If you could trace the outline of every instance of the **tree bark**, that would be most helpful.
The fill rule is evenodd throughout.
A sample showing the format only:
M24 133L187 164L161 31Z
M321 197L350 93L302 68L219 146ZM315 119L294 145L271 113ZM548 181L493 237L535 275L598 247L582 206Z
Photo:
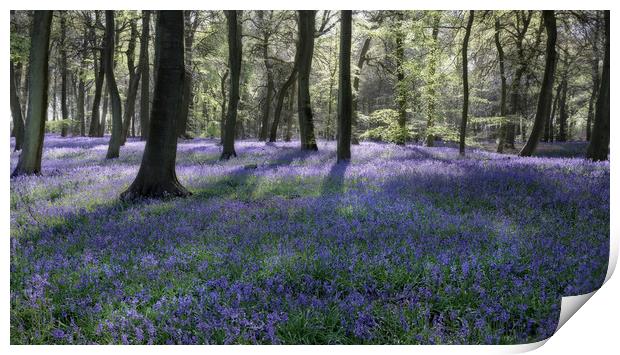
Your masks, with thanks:
M592 131L591 140L587 152L587 157L595 161L607 160L609 153L610 129L610 11L606 9L604 13L605 29L605 50L602 73L601 83L597 100L596 109Z
M100 130L98 135L99 137L103 137L105 133L106 129L107 122L107 118L109 102L109 91L107 88L107 83L106 83L104 94L102 111L102 115L100 123Z
M230 75L230 91L227 115L224 129L223 150L220 159L227 160L232 157L236 157L234 145L237 113L239 98L239 85L241 65L242 55L241 28L238 18L238 11L234 10L230 11L226 11L228 30L229 59Z
M543 132L544 124L549 113L550 105L547 103L551 100L556 62L556 50L555 50L557 35L556 18L553 10L543 10L543 16L547 37L545 68L538 101L536 114L531 132L527 142L520 152L518 156L531 156L535 150Z
M68 131L68 125L65 121L69 119L69 113L67 103L67 61L66 38L66 13L62 11L60 13L60 39L59 48L61 59L60 67L61 73L61 118L62 122L61 127L61 136L66 138Z
M95 75L95 92L93 101L89 131L89 137L94 137L101 136L100 110L102 93L105 75L103 50L93 49L93 58L94 62L93 64ZM91 26L89 33L91 38L91 44L94 48L97 45L95 27ZM97 54L99 54L99 66L97 70ZM99 18L97 10L96 13L96 17Z
M31 36L30 47L29 67L28 71L29 81L28 109L24 133L24 144L16 167L12 173L12 177L28 174L39 174L41 170L41 159L43 146L45 122L47 118L48 100L48 78L49 46L52 18L52 11L37 11L34 14Z
M269 42L271 34L269 31L263 31L262 54L265 67L265 71L267 79L267 86L265 94L265 103L263 107L261 122L261 127L259 137L259 141L266 141L270 132L269 121L269 117L271 113L271 106L273 98L274 85L273 72L273 64L269 57ZM258 11L260 22L264 25L264 21L263 17L264 15L263 11Z
M567 82L565 77L561 84L562 89L560 98L559 103L559 133L556 141L563 142L567 141L566 127L567 119L566 99L567 95Z
M298 114L301 146L301 150L318 151L314 130L313 116L309 86L310 82L310 75L314 46L315 20L315 10L303 10L298 11L299 17L299 37L297 50L299 53L298 57L299 61L298 66Z
M127 190L121 194L121 200L130 201L145 198L185 197L192 194L182 186L177 178L175 168L177 145L177 137L176 132L178 113L182 104L182 90L185 73L184 62L183 11L160 11L157 21L157 31L156 46L160 47L158 61L158 72L154 95L153 109L151 114L150 127L140 168L135 180Z
M193 63L192 49L196 30L198 25L198 18L195 18L193 22L191 20L191 15L192 11L184 11L185 33L185 46L186 74L183 89L183 102L181 107L180 116L178 121L177 134L179 138L192 139L191 135L187 133L187 129L190 111L193 100L193 73L192 69ZM197 17L198 12L195 12Z
M428 78L429 82L427 84L428 89L427 94L428 106L427 119L427 133L425 142L427 147L433 147L435 138L433 134L428 132L432 130L435 124L436 108L436 88L437 82L436 73L437 59L439 48L437 39L438 37L440 16L438 12L433 15L432 43L429 55L428 68Z
M114 10L105 10L106 22L106 31L104 52L105 70L106 80L108 88L110 102L112 110L112 132L106 156L106 159L118 158L120 149L122 130L122 114L121 101L114 74L114 47L115 35L114 14Z
M123 124L120 142L121 146L125 144L127 136L129 132L130 125L135 112L135 106L138 89L141 73L142 72L135 67L135 51L138 34L137 25L137 20L133 18L130 22L130 37L126 54L129 77L129 83L128 85L125 106L123 113ZM138 68L141 67L139 63Z
M396 30L396 48L395 52L396 62L396 75L397 79L396 88L396 99L395 99L398 109L398 123L399 127L402 131L397 141L397 144L404 145L408 137L406 123L407 94L408 90L404 81L405 77L404 72L404 63L405 59L404 52L404 44L405 34L403 28L404 15L400 12L397 12L397 18L398 22Z
M464 155L465 153L465 139L466 135L468 114L469 102L468 70L468 55L467 53L469 40L474 17L474 11L470 10L468 21L462 47L462 69L463 91L463 102L462 117L460 131L459 154Z
M149 54L148 45L150 33L150 10L142 10L142 30L140 48L140 56L139 63L141 75L140 104L140 123L141 133L140 140L146 140L148 136L149 120L150 81L149 72Z
M593 57L591 62L592 70L592 89L588 105L588 113L586 125L586 142L591 140L591 127L595 112L595 104L598 92L600 86L599 73L599 49L598 51L599 31L600 33L598 23L594 32L593 47Z
M353 112L352 121L352 144L356 145L359 144L359 141L357 133L358 104L359 100L359 92L360 76L364 65L367 60L367 54L370 48L371 37L367 37L364 41L360 53L354 73L352 86L353 88L353 95L352 108Z
M221 109L220 126L220 144L223 145L225 132L226 118L227 95L226 86L227 78L229 74L229 69L227 69L222 76L220 82L220 87L222 100L220 104Z
M351 47L352 25L352 10L343 10L341 14L340 49L339 66L338 114L337 158L338 162L351 160L351 153L350 148L351 142L352 120L352 99L351 76Z
M24 123L23 119L21 106L19 97L17 92L14 65L13 61L11 59L10 64L10 103L11 113L13 120L15 141L15 145L14 150L17 151L21 150L23 144L24 136Z
M505 135L506 127L506 122L504 122L506 118L506 103L507 89L504 58L504 53L500 38L500 33L501 27L499 17L495 17L495 42L498 53L499 65L501 84L500 112L500 116L502 120L500 123L499 140L497 148L497 153L503 153Z

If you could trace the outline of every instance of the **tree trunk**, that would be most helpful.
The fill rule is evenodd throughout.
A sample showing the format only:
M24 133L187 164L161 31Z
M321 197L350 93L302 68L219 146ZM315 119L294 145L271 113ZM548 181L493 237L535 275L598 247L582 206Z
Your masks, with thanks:
M350 148L351 142L352 120L352 99L351 76L351 47L352 25L352 10L341 11L340 51L339 62L339 78L338 101L338 125L337 148L337 162L348 161L352 158Z
M298 114L301 146L301 150L305 150L318 151L314 130L313 116L309 86L310 82L310 75L314 46L315 20L315 10L303 10L299 12L299 37L297 50L299 54L297 57L299 61L297 66L298 70Z
M435 138L432 132L434 125L435 127L436 105L437 100L436 95L437 78L436 77L436 69L438 58L438 54L439 48L437 39L439 30L439 26L440 16L438 12L433 13L432 43L428 57L428 69L427 96L428 105L426 130L427 132L425 141L426 147L433 147Z
M284 102L287 92L293 87L297 76L297 65L299 60L298 58L299 50L297 50L292 70L289 76L278 92L277 97L276 106L274 114L274 120L271 127L269 138L269 142L275 142L277 137L277 130L280 120Z
M497 153L503 153L506 125L505 118L506 120L506 102L507 90L504 57L504 53L502 45L500 39L500 31L501 29L500 24L499 17L495 17L495 42L498 53L499 65L501 84L500 114L501 119L500 126L500 130L498 135L499 139L497 149Z
M107 88L107 84L106 82L106 86L104 89L104 95L102 111L102 115L100 123L100 130L98 135L99 137L103 137L105 135L107 122L107 118L109 102L109 91Z
M192 50L196 29L197 31L198 20L196 17L192 23L191 16L192 11L184 11L185 35L185 46L186 74L183 89L183 102L181 107L180 116L178 121L177 134L179 138L189 139L192 138L187 132L190 110L193 100L193 48ZM198 12L195 12L197 17Z
M48 100L48 78L49 46L52 18L52 11L37 11L34 14L31 36L28 76L30 76L28 102L28 109L24 133L24 144L16 167L11 176L18 176L28 174L39 174L41 170L41 159L43 146L45 122L47 118Z
M112 112L112 130L107 153L106 159L118 158L120 149L122 130L122 114L121 101L114 74L114 45L115 35L114 14L114 10L105 10L106 22L106 30L104 54L105 68L105 72Z
M592 130L591 140L587 152L587 158L597 161L607 160L609 153L610 129L610 11L606 9L604 13L605 29L605 50L601 82L598 94L594 119L594 124Z
M401 131L397 140L397 144L404 145L408 137L408 133L406 125L406 119L407 97L408 89L404 81L405 77L404 72L404 63L405 59L404 52L404 44L405 34L403 28L404 15L400 12L397 13L398 22L395 35L396 37L396 48L395 52L396 60L396 74L397 78L396 89L396 99L395 99L398 109L398 124Z
M549 114L550 102L552 95L554 76L556 61L556 52L555 48L557 36L557 32L555 15L553 10L546 10L542 13L547 34L546 57L545 69L537 106L536 114L531 132L527 142L520 152L519 156L531 156L535 150L542 134L546 118Z
M65 121L69 119L69 115L67 103L67 63L66 38L66 13L61 11L60 22L60 40L59 47L61 59L60 67L61 73L61 118L62 122L61 127L61 136L66 138L68 130L68 125Z
M567 139L566 131L567 115L566 103L567 91L567 83L566 78L564 78L561 85L562 87L561 95L559 103L559 134L556 140L560 142L565 142Z
M24 123L22 113L21 106L16 86L16 80L14 71L14 64L12 60L10 62L10 103L11 113L13 120L15 141L15 145L14 150L16 151L21 150L23 144L24 136Z
M263 39L262 47L263 61L264 62L267 80L267 85L265 97L265 102L263 109L261 123L261 128L259 136L259 141L265 141L270 133L269 126L269 118L271 111L271 106L274 88L273 69L273 65L269 57L269 43L270 35L265 32ZM259 15L262 16L262 10Z
M139 68L141 75L140 106L140 116L141 140L146 140L148 136L149 120L150 81L149 72L149 54L148 45L150 33L150 10L142 10L142 30L140 48Z
M591 127L595 112L595 104L598 92L600 86L599 73L599 51L598 49L599 33L600 32L598 24L594 32L593 47L593 57L591 62L592 70L592 88L588 106L588 113L586 125L586 141L591 141Z
M558 85L556 89L556 93L552 107L552 110L550 115L549 118L548 124L549 128L548 127L549 135L549 142L553 142L555 138L554 133L555 135L554 128L554 122L557 109L561 92L561 85Z
M354 70L355 73L353 77L353 81L352 85L353 89L353 95L352 108L353 112L352 119L352 144L356 145L359 144L359 141L357 133L358 104L359 100L359 91L360 77L363 66L367 59L366 57L369 50L370 49L371 37L366 37L361 49L356 68Z
M127 190L121 194L121 199L128 201L144 198L153 198L184 197L192 194L180 184L177 178L175 168L177 145L177 137L176 132L178 113L182 104L182 90L185 73L183 30L183 11L160 11L157 21L157 31L156 46L160 47L158 59L159 64L149 131L140 168L135 180Z
M467 127L467 123L469 103L468 69L468 56L467 52L469 39L474 18L474 11L470 10L468 21L462 47L462 69L463 91L463 100L462 119L460 129L460 134L459 153L463 156L465 153L465 139Z
M295 91L296 87L293 81L293 85L291 86L287 104L287 111L286 130L284 138L284 142L290 142L292 138L292 128L294 109L294 102L296 94Z
M129 82L127 90L127 93L123 115L123 124L120 145L124 145L128 134L131 122L135 112L135 106L138 89L141 73L142 72L135 67L135 51L138 34L137 25L137 19L130 20L130 37L126 54L129 77ZM137 67L141 67L139 63Z
M230 75L230 91L227 115L224 129L223 150L220 159L227 160L231 157L236 157L234 145L237 113L239 98L239 85L241 65L242 55L241 26L238 20L238 11L234 10L230 11L226 11L228 30L229 59Z
M101 129L100 114L100 109L101 99L105 75L105 68L103 51L99 50L94 50L93 53L94 63L93 63L95 74L95 92L93 102L89 131L89 137L93 137L100 136ZM91 43L94 47L96 44L94 26L91 32ZM97 67L97 53L99 53L99 70Z
M222 100L220 104L221 109L220 126L220 144L223 145L225 132L226 118L226 113L227 97L226 86L227 78L229 74L229 69L226 69L225 73L221 76L220 87Z

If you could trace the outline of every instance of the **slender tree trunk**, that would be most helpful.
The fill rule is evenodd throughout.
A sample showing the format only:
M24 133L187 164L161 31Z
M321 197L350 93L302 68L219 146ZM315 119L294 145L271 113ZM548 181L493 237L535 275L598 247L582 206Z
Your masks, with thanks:
M10 62L10 102L11 114L13 119L15 142L15 146L14 150L17 151L21 150L23 144L24 136L24 124L20 102L19 97L17 93L18 91L15 84L16 80L14 70L14 64L12 60Z
M309 86L310 82L310 75L314 46L315 20L315 10L303 10L299 12L299 37L297 50L299 54L297 57L299 61L297 66L298 70L298 114L300 132L301 150L305 150L318 151L314 130L313 116Z
M352 26L352 10L343 10L341 14L340 49L339 64L338 112L337 158L338 162L351 160L351 152L350 147L351 143L352 119L353 112L352 101L351 74L351 48Z
M404 65L405 64L404 45L405 34L403 28L404 15L400 12L397 12L398 19L398 23L395 35L396 37L396 48L395 52L396 60L396 74L397 78L396 89L396 99L395 99L398 109L398 124L401 131L398 138L397 143L398 144L404 145L408 138L408 131L406 125L406 116L408 89L405 84Z
M150 10L142 10L142 31L140 47L140 57L139 62L141 77L140 104L140 114L141 140L146 140L148 136L149 120L150 81L149 72L149 54L148 45L150 33Z
M187 132L190 110L193 100L193 72L192 68L193 64L193 45L195 33L197 29L198 21L197 17L192 23L191 16L192 11L184 11L185 33L185 45L186 75L183 88L183 101L178 122L177 133L179 138L189 139L193 138Z
M177 179L175 166L177 146L177 137L176 132L178 113L182 104L182 90L185 73L183 32L183 11L160 11L157 22L157 33L156 46L160 47L158 60L159 64L149 131L140 168L135 180L127 190L121 194L121 199L128 201L144 198L153 198L184 197L192 194L183 187Z
M561 95L559 103L559 133L557 141L561 142L565 142L567 139L566 131L567 115L566 103L567 91L567 83L566 78L564 78L561 85L562 87Z
M520 152L519 156L530 156L534 153L543 131L543 126L549 113L550 106L547 102L551 101L556 61L556 51L555 49L557 36L557 32L555 15L553 10L546 10L542 13L547 34L546 57L545 69L537 106L536 114L533 126L527 142Z
M463 91L463 100L462 119L460 129L460 134L459 153L463 156L465 153L465 140L467 128L467 125L469 102L468 68L468 52L467 54L469 40L474 18L474 11L470 10L468 21L462 47L462 69Z
M504 58L504 53L500 38L500 31L501 29L499 17L495 17L495 42L498 53L499 65L501 84L500 114L502 120L500 124L500 130L498 135L499 139L497 149L497 153L503 153L506 125L505 118L506 120L506 105L507 89Z
M276 106L274 114L274 120L271 127L269 138L269 142L275 142L277 137L277 130L280 120L284 102L287 92L293 88L296 79L297 73L296 63L298 62L297 53L291 73L278 92L276 102Z
M68 124L64 122L69 119L69 115L67 103L67 61L66 38L66 13L61 10L60 23L60 39L59 48L61 59L60 67L61 73L61 112L62 116L61 118L63 121L61 127L61 136L66 138L68 130Z
M561 85L558 85L556 89L556 93L552 107L552 110L550 115L548 124L549 128L548 127L549 133L549 142L553 142L555 138L554 133L555 135L554 128L554 122L558 105L561 92Z
M224 129L223 150L220 159L227 160L231 157L236 157L234 145L237 113L239 98L239 85L241 65L242 55L241 26L238 20L238 10L226 11L228 27L229 60L230 74L230 91L227 116Z
M587 158L597 161L607 160L609 153L610 131L610 11L606 9L604 13L605 29L605 50L601 82L598 94L594 119L594 124L592 129L591 140L587 152Z
M28 174L39 174L41 170L41 159L43 146L45 122L47 118L48 100L48 78L49 46L52 18L52 11L36 11L34 13L30 44L29 68L28 72L29 80L28 111L25 126L23 147L16 167L11 176L18 176Z
M292 127L294 111L294 104L296 93L296 87L293 82L293 84L291 87L289 95L287 105L288 103L287 111L286 130L284 140L286 142L290 142L292 138Z
M226 113L227 97L226 86L227 78L229 74L229 70L227 69L221 78L220 85L222 100L220 104L221 108L220 129L220 144L223 145L225 132L226 118Z
M112 132L106 156L106 159L118 158L119 156L122 132L122 114L121 101L114 74L114 41L115 37L114 10L105 10L106 20L106 32L104 53L105 67L105 72L112 111Z
M437 84L436 69L438 58L438 54L439 48L437 39L438 37L440 17L439 13L435 12L433 15L432 42L430 52L428 56L428 70L427 95L428 105L426 134L426 138L425 142L427 147L433 147L435 138L432 132L434 125L435 127L436 105L436 88Z
M104 56L101 50L97 51L93 51L93 57L95 62L93 65L95 69L95 94L94 94L89 131L89 137L93 137L100 136L101 129L100 114L100 109L101 99L105 75L104 62ZM99 68L97 71L96 55L99 51ZM91 35L94 36L94 29ZM95 43L93 40L93 44Z
M109 91L107 88L107 84L106 82L106 86L104 89L104 95L102 111L102 115L101 119L99 137L103 137L105 135L107 122L107 118L109 102Z
M139 69L140 63L136 69L135 62L135 51L138 34L137 25L137 19L130 20L130 38L128 44L128 48L126 53L129 76L129 83L128 85L125 106L123 113L123 124L121 138L120 142L121 146L125 144L127 136L129 132L130 125L135 112L135 106L141 73Z
M599 34L599 26L597 26L594 32L593 47L593 57L591 62L592 70L592 83L593 83L590 97L588 107L588 113L586 125L586 141L591 141L591 127L595 112L595 104L598 92L600 86L599 73L599 52L598 48Z
M264 103L261 124L261 128L259 136L259 141L265 141L270 133L269 128L269 118L271 111L271 106L274 88L273 69L273 65L269 57L269 44L270 34L265 32L263 39L262 47L263 61L264 62L267 80L267 86L265 96L265 105ZM262 16L262 11L259 16ZM277 124L276 129L277 131Z
M360 76L364 65L367 60L367 54L370 48L371 37L367 37L364 42L360 51L360 55L358 59L356 68L354 69L353 84L352 82L353 91L353 95L352 108L353 112L352 121L352 144L356 145L360 143L359 142L357 131L358 106L359 98L359 92Z

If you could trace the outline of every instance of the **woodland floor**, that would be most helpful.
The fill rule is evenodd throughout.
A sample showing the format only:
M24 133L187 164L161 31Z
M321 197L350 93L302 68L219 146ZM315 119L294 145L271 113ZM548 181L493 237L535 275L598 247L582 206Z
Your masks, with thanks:
M430 148L371 143L353 146L351 163L335 165L335 143L320 142L318 153L301 153L296 142L270 144L246 141L237 143L238 158L219 163L219 147L213 139L180 140L177 162L178 179L194 194L190 198L125 204L117 198L137 174L144 143L129 139L118 160L104 160L108 138L63 138L47 135L43 157L43 175L11 179L11 281L11 344L113 343L321 343L379 343L402 344L435 343L517 343L537 341L550 336L557 326L561 296L588 293L601 286L607 269L609 246L609 162L593 163L580 158L556 158L585 151L584 143L543 144L540 151L554 158L522 158L473 150L463 159L453 147ZM11 168L16 165L18 154L11 152Z

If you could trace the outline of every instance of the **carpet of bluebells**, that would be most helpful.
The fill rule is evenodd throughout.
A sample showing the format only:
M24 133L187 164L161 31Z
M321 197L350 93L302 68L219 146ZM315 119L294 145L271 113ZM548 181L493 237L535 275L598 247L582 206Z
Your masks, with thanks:
M497 344L533 342L552 336L558 321L561 296L587 293L601 286L607 269L609 246L609 162L593 163L580 158L521 158L475 150L460 159L456 149L367 143L352 147L353 160L348 164L335 164L335 143L321 141L318 153L300 153L297 143L237 142L238 158L219 163L220 148L214 140L198 139L179 142L177 165L178 178L194 195L188 198L125 204L117 198L137 174L144 143L129 139L117 160L105 160L108 138L65 138L46 136L42 175L11 179L10 256L11 343L17 344L218 344L222 343L317 344L387 343L392 344ZM11 167L15 166L19 153L11 153Z

